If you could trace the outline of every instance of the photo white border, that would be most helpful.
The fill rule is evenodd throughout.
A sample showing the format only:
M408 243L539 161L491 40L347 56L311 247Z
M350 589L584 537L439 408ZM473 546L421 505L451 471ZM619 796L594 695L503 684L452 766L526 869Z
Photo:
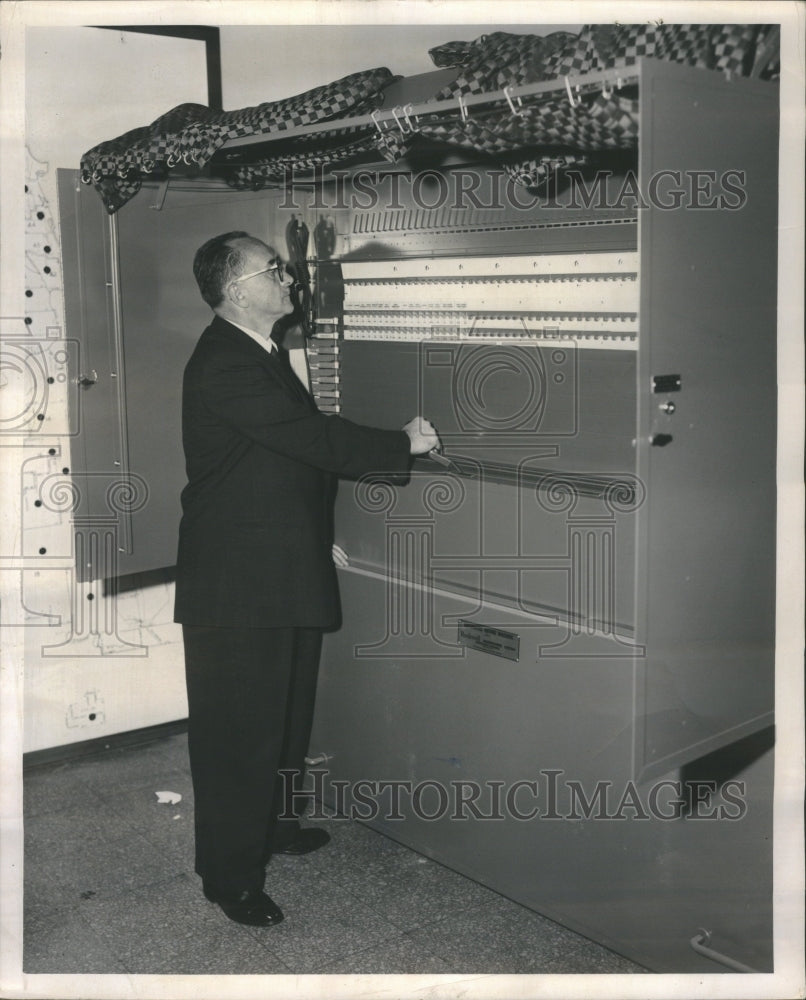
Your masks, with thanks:
M0 179L0 319L23 316L23 239L24 129L24 28L37 25L132 24L192 25L377 24L599 23L612 19L628 23L662 19L677 22L782 22L779 290L779 457L776 782L774 803L775 973L770 975L506 976L91 976L22 975L20 872L22 855L20 763L22 740L22 654L13 634L4 638L0 695L2 712L0 735L0 900L0 997L61 998L212 998L318 997L337 998L419 996L480 998L585 997L641 998L660 997L790 998L804 996L804 910L803 797L804 780L803 647L804 598L803 453L804 403L803 359L804 191L804 7L801 3L563 2L448 0L184 0L177 2L104 2L25 0L0 4L0 93L2 173ZM12 538L20 526L17 483L3 482L0 494L0 543Z

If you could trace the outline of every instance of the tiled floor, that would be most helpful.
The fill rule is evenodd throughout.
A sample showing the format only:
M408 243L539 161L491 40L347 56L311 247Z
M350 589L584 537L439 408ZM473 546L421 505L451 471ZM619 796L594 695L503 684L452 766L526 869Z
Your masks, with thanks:
M24 969L27 973L84 974L390 974L641 973L642 968L361 825L337 819L323 821L333 840L325 849L304 858L273 857L268 870L267 890L286 912L284 923L261 930L234 924L203 897L192 864L192 794L185 735L173 735L142 746L107 750L96 756L29 768L25 775L25 898ZM156 791L173 791L183 796L179 804L159 804Z

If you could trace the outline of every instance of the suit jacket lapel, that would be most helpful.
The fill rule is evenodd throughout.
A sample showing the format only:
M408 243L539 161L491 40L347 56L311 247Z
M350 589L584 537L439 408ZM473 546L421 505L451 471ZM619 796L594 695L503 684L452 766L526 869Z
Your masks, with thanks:
M248 334L219 316L215 316L212 325L214 331L235 342L258 363L267 367L280 378L288 390L308 404L313 404L312 398L291 367L288 352L275 344L271 352L257 343Z

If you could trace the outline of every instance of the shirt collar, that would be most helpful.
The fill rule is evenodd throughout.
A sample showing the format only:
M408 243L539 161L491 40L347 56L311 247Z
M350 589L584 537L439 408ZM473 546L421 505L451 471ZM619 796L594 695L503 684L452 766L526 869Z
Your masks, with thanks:
M272 354L278 350L277 346L271 337L266 338L257 332L240 324L234 322L228 318L228 322L242 331L249 336L264 348L268 353Z

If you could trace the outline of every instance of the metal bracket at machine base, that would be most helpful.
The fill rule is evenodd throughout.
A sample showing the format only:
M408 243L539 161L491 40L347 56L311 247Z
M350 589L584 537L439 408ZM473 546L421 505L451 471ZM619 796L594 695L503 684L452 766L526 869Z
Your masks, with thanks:
M690 941L691 947L699 954L733 970L733 971L751 974L760 974L758 970L743 964L710 948L705 946L703 942L709 942L711 938L710 932L701 928L698 933Z

